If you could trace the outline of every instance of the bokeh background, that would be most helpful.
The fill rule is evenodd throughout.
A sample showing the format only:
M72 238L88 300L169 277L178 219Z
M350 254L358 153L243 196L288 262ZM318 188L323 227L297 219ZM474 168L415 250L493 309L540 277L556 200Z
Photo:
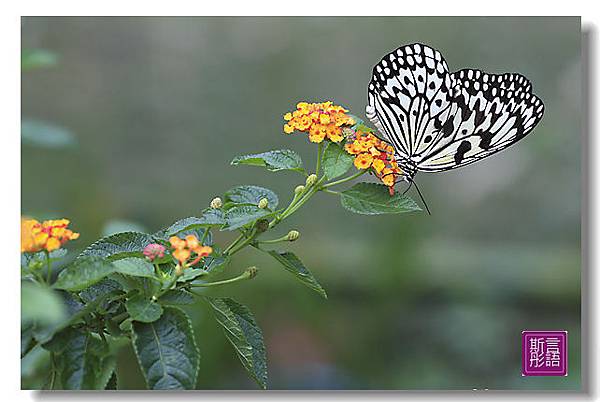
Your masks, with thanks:
M388 51L417 40L441 50L452 70L476 66L488 72L519 72L527 76L546 105L546 114L532 135L490 159L455 171L417 176L433 214L368 217L347 213L333 195L321 194L279 230L299 229L303 237L291 246L329 292L327 302L297 282L274 261L249 249L238 255L227 274L231 276L252 264L262 268L257 279L222 289L251 308L263 329L268 350L271 389L580 389L580 300L581 88L580 19L573 18L23 18L22 47L46 49L59 56L55 67L24 72L22 79L22 111L24 122L22 150L22 213L40 218L69 216L82 238L69 247L81 249L102 235L132 228L155 231L182 217L196 215L216 196L238 184L256 184L274 189L285 203L302 178L294 173L269 173L259 168L229 166L234 155L288 147L299 151L309 167L315 162L315 148L301 135L282 135L282 115L299 101L332 99L363 117L371 67ZM190 309L202 355L199 389L255 389L209 312L200 304ZM569 331L569 377L521 377L520 372L520 332L525 329L565 329ZM130 390L145 387L132 350L125 347L119 357L119 385ZM37 369L23 365L25 378L35 379ZM217 234L217 241L230 241L232 234Z

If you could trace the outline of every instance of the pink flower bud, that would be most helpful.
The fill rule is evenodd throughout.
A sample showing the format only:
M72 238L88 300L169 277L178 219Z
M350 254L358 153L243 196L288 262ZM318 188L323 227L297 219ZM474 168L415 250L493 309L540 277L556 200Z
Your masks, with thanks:
M161 258L165 256L164 255L166 248L163 246L159 244L155 243L151 243L144 248L143 253L150 261L152 261L157 258Z

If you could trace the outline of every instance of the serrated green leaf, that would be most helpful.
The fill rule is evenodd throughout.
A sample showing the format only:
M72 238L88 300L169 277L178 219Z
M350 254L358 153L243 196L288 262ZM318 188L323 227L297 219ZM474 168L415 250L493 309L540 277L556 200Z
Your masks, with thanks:
M182 219L174 223L170 226L154 234L153 237L158 239L165 240L172 236L176 235L180 237L183 237L189 234L194 234L199 239L204 238L203 244L208 245L212 244L212 237L209 231L205 238L204 232L207 230L206 226L210 225L204 216L199 218L195 217L190 217Z
M148 234L136 232L124 232L102 238L87 247L77 258L89 256L101 257L110 260L115 260L130 257L143 257L142 251L149 243L154 243L154 239Z
M164 305L187 305L194 304L196 301L193 295L183 290L177 289L168 291L157 300Z
M265 218L273 213L265 209L261 209L256 206L242 205L244 206L236 206L231 208L226 211L225 216L226 224L222 226L222 230L234 230L244 226L261 218Z
M30 323L35 322L41 325L50 325L63 321L67 316L67 312L59 293L46 286L41 285L29 282L22 282L21 287L21 323Z
M177 282L187 282L192 280L198 277L203 276L208 274L208 272L203 269L195 268L188 268L183 271L183 273L181 276L177 278Z
M291 252L279 252L272 250L267 252L283 265L285 269L294 275L301 282L321 295L322 297L327 298L326 292L313 275L303 264L295 254Z
M255 154L237 156L231 161L231 165L245 165L265 167L270 171L276 172L283 170L291 170L300 172L304 172L303 164L300 156L296 152L286 149L281 150L276 150Z
M87 303L95 300L99 297L102 297L108 294L114 294L118 292L123 290L121 284L114 280L109 278L104 278L99 282L81 291L79 295L83 301Z
M114 267L114 272L126 275L138 277L143 277L152 279L157 280L154 270L154 266L143 258L130 257L113 261L112 264Z
M82 290L89 286L93 285L114 272L114 266L110 263L99 257L87 257L76 260L59 274L57 280L52 286L57 289L62 289L70 291L77 291Z
M330 180L344 175L353 165L354 158L343 149L343 147L336 143L330 142L324 150L322 163L323 171L326 177Z
M49 67L54 66L57 62L58 58L56 54L50 51L42 49L22 49L21 56L21 69L25 71L25 70L29 70L39 68Z
M153 322L159 319L162 314L163 310L160 304L149 299L142 295L136 295L127 300L125 304L127 310L132 320L147 323Z
M106 356L105 346L101 340L90 332L82 329L68 328L60 333L63 344L63 346L57 357L56 362L60 376L60 382L64 390L93 390L104 389L116 365L116 360L114 356Z
M368 215L387 214L393 214L409 212L420 211L419 207L411 198L397 194L390 196L389 191L387 186L381 184L371 183L358 183L349 189L341 192L341 202L343 207L350 211L355 213Z
M272 191L262 187L251 185L244 185L235 187L229 190L224 194L225 198L225 204L229 203L241 205L258 206L261 199L266 198L268 201L268 209L273 210L277 208L279 200L277 195Z
M216 319L223 328L226 337L233 347L244 367L253 379L258 383L261 388L266 389L268 380L267 373L267 368L266 351L261 330L257 324L252 314L247 307L230 298L208 298L209 303L213 309Z
M133 337L132 342L143 374L150 389L194 389L198 373L200 360L200 353L197 347L190 321L187 315L179 309L172 307L165 307L164 312L160 319L151 323L133 322Z

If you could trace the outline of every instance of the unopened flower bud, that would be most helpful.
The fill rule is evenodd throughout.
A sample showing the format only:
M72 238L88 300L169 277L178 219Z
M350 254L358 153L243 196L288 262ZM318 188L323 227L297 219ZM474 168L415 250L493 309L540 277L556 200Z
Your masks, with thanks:
M268 199L266 198L261 198L258 204L258 208L263 209L267 208L268 206Z
M343 127L342 130L342 134L345 138L352 139L355 137L355 131L348 127Z
M303 185L299 185L295 188L294 193L295 191L295 195L299 195L305 190L305 186Z
M258 233L262 233L269 229L269 221L265 219L261 219L256 222L255 226Z
M316 174L312 174L308 176L306 180L306 186L309 187L315 184L316 183L318 178L317 178Z
M299 232L295 230L290 230L292 231L289 231L287 236L287 240L291 242L296 240L300 237L300 233Z
M221 198L217 197L216 197L211 201L210 206L211 208L215 209L219 209L221 208L223 204Z
M257 274L258 272L258 268L254 266L252 266L246 269L246 273L248 273L250 279L254 278Z
M146 246L143 250L143 254L146 258L147 260L151 262L155 260L157 258L162 258L164 257L166 248L163 245L155 243L151 243Z
M179 264L177 264L175 268L175 273L176 277L180 277L183 273L183 267Z

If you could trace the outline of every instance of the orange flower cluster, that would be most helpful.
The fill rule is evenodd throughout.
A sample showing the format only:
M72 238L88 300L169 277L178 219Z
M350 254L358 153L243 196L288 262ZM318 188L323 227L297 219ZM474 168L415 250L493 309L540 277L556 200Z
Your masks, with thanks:
M316 143L320 143L326 138L333 142L337 143L343 140L342 127L354 124L353 119L346 114L347 110L340 106L336 106L331 101L320 103L312 103L302 102L298 103L296 111L285 113L284 118L287 122L283 127L285 134L290 134L295 131L306 132L309 134L309 141Z
M354 164L357 169L367 169L372 168L376 175L384 184L390 188L390 193L393 194L393 190L397 177L403 174L394 157L394 148L390 145L384 142L371 133L363 131L359 129L352 135L348 137L348 141L345 146L345 150L351 155L355 155Z
M72 231L67 228L70 222L68 219L48 220L41 223L34 219L21 219L21 253L26 252L32 253L44 250L49 252L58 249L67 242L78 238L79 234Z
M195 235L187 235L184 240L176 236L169 237L169 242L174 250L172 254L175 259L177 259L182 267L192 266L199 262L203 258L211 254L213 250L208 246L204 246L200 243ZM193 252L196 255L194 260L188 262Z

